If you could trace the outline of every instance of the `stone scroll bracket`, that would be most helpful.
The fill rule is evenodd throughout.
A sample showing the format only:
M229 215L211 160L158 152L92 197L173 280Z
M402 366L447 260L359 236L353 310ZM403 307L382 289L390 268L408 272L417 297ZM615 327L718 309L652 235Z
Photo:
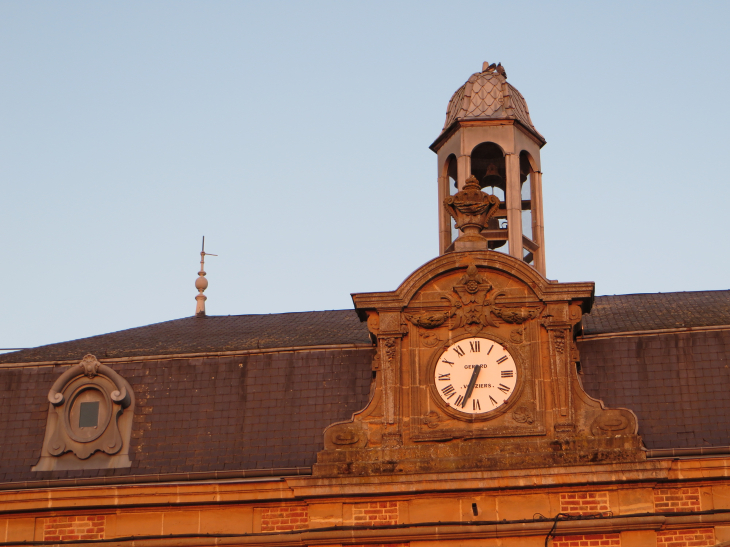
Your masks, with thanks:
M128 467L132 464L128 457L135 402L134 392L128 382L111 368L102 364L92 355L86 355L79 364L70 367L55 381L48 394L49 405L46 431L39 461L32 471L96 469Z
M353 449L368 446L398 447L402 445L401 378L401 354L403 337L408 335L408 327L400 316L402 312L398 311L368 312L367 320L368 330L377 343L372 365L375 380L371 399L366 407L353 415L352 419L332 424L325 429L325 449L332 450Z

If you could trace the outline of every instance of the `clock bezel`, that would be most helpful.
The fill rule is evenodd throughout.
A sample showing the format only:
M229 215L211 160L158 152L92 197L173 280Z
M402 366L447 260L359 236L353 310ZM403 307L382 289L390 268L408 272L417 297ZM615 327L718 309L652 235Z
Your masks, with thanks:
M440 409L448 415L462 421L487 421L497 418L512 408L519 399L522 392L526 376L526 366L517 348L507 340L498 335L468 334L449 339L436 348L430 359L427 371L431 399L436 402ZM435 379L435 372L436 366L443 354L450 348L461 341L474 338L500 344L511 355L517 370L517 379L514 390L505 403L498 408L480 413L467 413L457 410L452 406L445 403L439 394Z

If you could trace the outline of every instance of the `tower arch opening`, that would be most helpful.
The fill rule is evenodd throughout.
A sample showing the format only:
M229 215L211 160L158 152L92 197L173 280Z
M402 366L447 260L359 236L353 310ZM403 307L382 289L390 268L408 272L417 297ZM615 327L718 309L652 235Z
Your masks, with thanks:
M458 164L456 155L452 154L447 157L443 170L444 175L445 173L445 181L448 186L448 191L445 195L455 195L458 191ZM454 222L449 220L450 228L450 242L452 242L458 237L459 231L455 226Z
M540 195L537 166L533 157L527 151L522 150L519 155L520 183L522 236L522 259L527 263L533 266L544 264L544 258L540 249L542 238L539 219L539 208Z
M506 207L506 164L504 150L494 142L482 142L473 148L470 156L471 174L477 178L483 191L499 198L500 202L499 210L495 216L489 220L485 236L489 240L488 249L509 253L509 246L507 238Z

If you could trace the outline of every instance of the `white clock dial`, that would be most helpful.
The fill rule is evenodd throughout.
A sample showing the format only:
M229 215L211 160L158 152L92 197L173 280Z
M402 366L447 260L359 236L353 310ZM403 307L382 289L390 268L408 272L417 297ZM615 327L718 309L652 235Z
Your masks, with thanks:
M494 410L504 405L513 393L517 384L518 371L514 360L508 351L498 342L485 338L468 338L451 345L441 355L435 367L434 378L436 390L443 401L457 411L469 414L480 414Z

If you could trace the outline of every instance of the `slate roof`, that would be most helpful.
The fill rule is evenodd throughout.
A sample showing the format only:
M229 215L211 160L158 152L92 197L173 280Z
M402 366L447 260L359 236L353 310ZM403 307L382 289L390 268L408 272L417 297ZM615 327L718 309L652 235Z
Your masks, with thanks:
M730 383L730 328L714 330L678 332L645 336L624 336L579 340L583 384L587 393L602 400L607 407L630 408L638 417L639 431L648 449L730 446L730 392L727 388Z
M130 449L131 467L118 469L31 472L39 458L48 416L48 392L54 381L66 370L66 365L0 368L0 482L31 481L127 475L148 475L281 468L309 467L315 462L317 452L323 449L323 430L331 423L349 419L354 412L366 406L371 390L373 348L360 347L350 349L334 348L200 358L170 359L114 363L111 367L129 382L135 395L136 404Z
M361 323L354 310L334 310L275 314L191 317L173 320L136 328L4 354L0 356L0 363L16 363L79 360L89 352L99 358L112 358L219 352L292 347L371 343L365 324Z
M0 363L18 363L79 360L88 352L100 358L115 358L178 354L209 353L242 350L349 344L371 344L366 323L361 323L354 310L333 310L275 314L224 316L189 317L82 339L54 344L0 355ZM583 318L583 335L721 325L730 325L730 290L606 296L596 296L591 313Z
M723 325L730 325L730 289L729 290L707 291L597 296L589 315L583 318L583 335L656 330Z
M66 366L0 367L0 408L8 409L0 423L0 482L122 475L142 475L311 466L323 444L322 432L327 425L344 419L365 406L371 390L373 349L366 327L352 310L263 315L192 317L1 355L0 364L79 360L88 352L101 358L200 354L194 357L113 363L112 367L130 382L137 398L132 444L132 468L34 473L29 470L38 460L48 413L47 391ZM672 448L730 445L730 339L730 329L579 339L585 391L612 407L630 408L638 414L641 434L648 448ZM730 324L730 291L697 292L596 297L592 313L584 318L584 334L618 333ZM233 356L213 354L227 351L296 347L301 350Z

